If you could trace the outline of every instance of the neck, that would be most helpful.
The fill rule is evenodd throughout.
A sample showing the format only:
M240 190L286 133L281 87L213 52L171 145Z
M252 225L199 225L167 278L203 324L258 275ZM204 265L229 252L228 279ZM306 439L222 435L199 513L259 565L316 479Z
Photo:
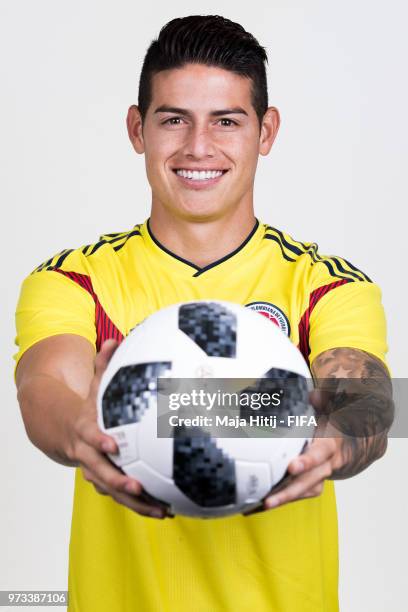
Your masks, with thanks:
M186 220L169 214L165 211L152 207L151 215L149 221L149 226L155 238L165 247L173 253L201 268L215 262L232 252L240 246L248 236L254 227L256 219L252 208L247 211L236 210L220 218L206 221Z

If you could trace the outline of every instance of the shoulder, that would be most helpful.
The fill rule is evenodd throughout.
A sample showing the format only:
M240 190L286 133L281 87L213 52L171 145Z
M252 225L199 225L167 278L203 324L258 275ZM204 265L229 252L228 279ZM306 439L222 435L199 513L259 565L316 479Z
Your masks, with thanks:
M125 247L129 245L129 241L134 237L141 236L140 228L142 224L136 224L132 229L120 232L102 234L95 242L74 248L67 248L62 250L43 262L34 269L31 274L34 274L45 271L54 271L80 273L86 273L96 261L116 259L120 256L119 254Z
M289 234L270 225L264 223L264 238L267 243L273 245L284 262L293 267L300 268L308 277L313 285L323 284L326 282L365 282L372 283L370 277L355 265L343 257L338 255L329 255L321 253L316 242L302 241L295 239Z

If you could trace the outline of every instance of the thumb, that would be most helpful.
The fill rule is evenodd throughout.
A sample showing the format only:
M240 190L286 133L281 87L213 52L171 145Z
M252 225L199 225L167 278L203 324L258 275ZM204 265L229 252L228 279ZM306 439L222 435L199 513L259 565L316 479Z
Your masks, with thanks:
M316 410L318 414L325 414L325 409L327 406L328 398L327 393L324 389L316 388L311 391L309 395L309 399L311 403Z
M110 339L104 342L100 350L95 359L95 369L94 382L96 383L96 387L98 387L101 378L108 365L109 362L112 357L118 346L118 342L114 340Z

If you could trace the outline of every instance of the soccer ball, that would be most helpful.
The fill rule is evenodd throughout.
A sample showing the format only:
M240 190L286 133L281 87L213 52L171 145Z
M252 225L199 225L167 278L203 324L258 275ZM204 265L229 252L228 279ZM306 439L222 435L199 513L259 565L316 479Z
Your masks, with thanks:
M247 512L256 506L286 474L288 463L304 449L313 434L309 417L314 414L309 401L309 392L312 387L310 371L300 352L280 329L266 318L247 308L230 302L201 300L172 305L156 312L137 325L116 350L101 380L97 398L98 423L101 429L113 437L118 445L119 453L109 458L127 474L138 480L149 495L167 504L172 513L195 517L215 517ZM224 420L219 428L194 421L178 424L167 437L158 437L158 403L173 396L170 392L160 392L160 384L164 381L172 391L172 383L180 379L201 379L204 386L220 379L237 387L239 401L246 397L246 405L239 404L234 417L218 404L217 412ZM247 404L261 393L280 393L278 405L259 406L255 409ZM248 424L251 417L268 417L268 427L253 427ZM159 414L161 422L180 418L174 408ZM294 433L296 419L309 423ZM200 413L208 416L212 413L207 406ZM248 379L255 381L248 387ZM235 419L235 426L227 426Z

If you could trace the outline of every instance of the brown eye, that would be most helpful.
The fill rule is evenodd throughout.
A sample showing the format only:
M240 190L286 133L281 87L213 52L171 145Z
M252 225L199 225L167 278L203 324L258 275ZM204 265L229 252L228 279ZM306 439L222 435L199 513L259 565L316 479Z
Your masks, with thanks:
M181 119L180 117L172 117L163 122L164 124L173 125L180 125Z
M232 120L227 118L222 118L224 119L220 119L221 125L224 127L230 127L234 125L237 125L235 121Z

